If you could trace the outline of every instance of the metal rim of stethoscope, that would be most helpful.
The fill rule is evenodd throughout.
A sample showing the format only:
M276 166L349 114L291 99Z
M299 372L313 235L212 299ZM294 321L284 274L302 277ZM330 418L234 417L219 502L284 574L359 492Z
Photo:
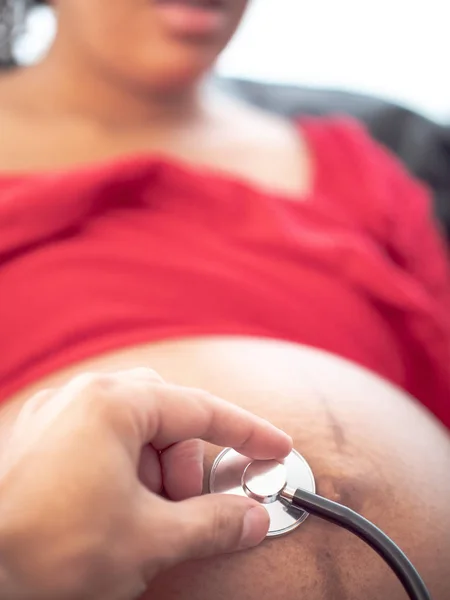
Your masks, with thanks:
M268 537L274 537L288 533L295 529L311 514L348 530L370 546L386 563L396 575L411 600L431 600L431 596L417 570L400 548L382 531L372 523L351 509L316 494L314 476L306 460L295 449L282 461L253 461L228 448L218 455L212 467L209 480L209 489L211 493L228 493L251 497L264 504L269 513L270 521Z
M253 461L249 458L243 456L232 449L226 448L217 456L212 466L209 478L209 493L224 493L252 497L251 490L245 488L243 480L245 474L252 465L259 464L266 461ZM267 503L260 499L261 503L265 505L270 517L270 524L267 537L278 537L291 532L302 524L307 519L309 512L296 510L290 510L280 498L273 498ZM316 489L314 476L308 463L301 454L294 450L281 462L285 470L285 484L290 488L296 489L300 487L314 493ZM275 492L282 488L277 485Z

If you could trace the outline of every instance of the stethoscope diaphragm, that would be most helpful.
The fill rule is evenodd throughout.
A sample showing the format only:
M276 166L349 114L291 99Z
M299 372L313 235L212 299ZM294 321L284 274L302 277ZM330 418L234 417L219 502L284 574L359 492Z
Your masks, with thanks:
M306 460L294 449L284 461L255 461L243 456L231 449L225 449L217 457L212 468L209 481L209 492L214 493L236 494L250 497L261 503L268 511L270 518L268 537L281 536L294 530L308 517L308 512L328 522L342 527L360 538L379 554L397 576L411 600L432 600L429 591L413 564L397 545L380 529L361 515L349 508L316 494L314 477Z
M255 461L238 453L234 449L227 448L218 455L212 467L209 480L209 493L222 493L246 496L258 501L266 508L270 517L270 524L267 536L274 537L286 534L297 528L308 516L307 512L290 507L278 496L285 488L294 489L300 488L315 494L315 482L313 474L307 462L295 449L282 461Z

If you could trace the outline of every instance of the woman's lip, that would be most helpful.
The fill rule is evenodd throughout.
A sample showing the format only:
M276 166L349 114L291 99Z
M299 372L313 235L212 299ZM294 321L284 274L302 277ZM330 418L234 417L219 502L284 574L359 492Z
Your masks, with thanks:
M225 17L225 12L223 4L211 4L211 6L196 4L190 4L185 1L172 0L168 2L155 2L154 8L160 19L169 30L175 34L189 36L210 36L218 33L223 29Z

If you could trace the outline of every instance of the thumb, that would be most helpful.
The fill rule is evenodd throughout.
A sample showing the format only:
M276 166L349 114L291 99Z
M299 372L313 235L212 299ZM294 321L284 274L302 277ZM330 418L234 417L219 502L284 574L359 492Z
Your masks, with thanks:
M170 562L175 563L190 559L202 558L241 550L255 546L263 541L268 531L270 519L267 510L262 506L251 500L240 496L221 494L210 494L171 504L171 525L169 557Z

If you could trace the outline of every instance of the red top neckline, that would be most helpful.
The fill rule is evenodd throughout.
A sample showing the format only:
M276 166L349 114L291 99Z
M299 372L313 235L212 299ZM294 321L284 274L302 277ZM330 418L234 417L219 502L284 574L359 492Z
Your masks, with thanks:
M300 142L305 145L310 156L310 184L307 192L290 193L274 189L266 188L237 175L230 174L218 168L206 165L196 165L168 153L139 151L120 156L97 160L93 162L58 168L53 170L47 169L23 169L0 171L0 185L13 183L26 182L30 180L41 181L75 177L83 178L106 173L125 174L140 167L149 170L165 170L170 172L170 176L184 180L191 179L194 183L199 181L215 186L220 186L243 193L248 193L269 196L279 201L284 201L294 204L307 201L316 195L320 190L322 183L323 170L320 164L321 151L316 146L315 125L322 120L304 117L294 120L292 124L298 134ZM351 126L354 122L342 117L341 121ZM301 147L299 143L299 161Z

